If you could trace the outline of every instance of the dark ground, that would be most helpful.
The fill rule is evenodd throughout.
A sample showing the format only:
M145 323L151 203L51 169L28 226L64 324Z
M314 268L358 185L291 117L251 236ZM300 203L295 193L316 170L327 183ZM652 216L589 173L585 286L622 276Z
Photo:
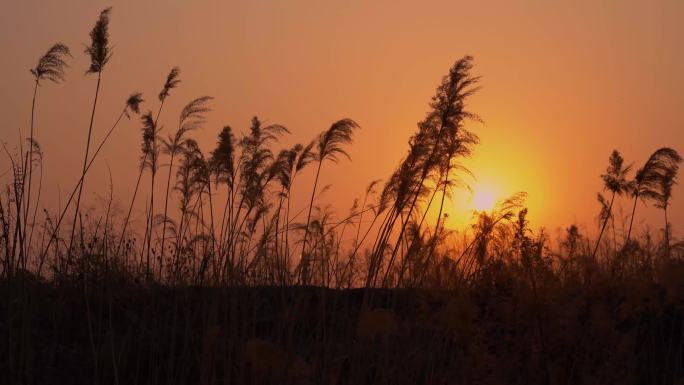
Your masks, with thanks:
M684 384L684 292L681 285L597 281L580 287L558 284L549 287L536 299L525 282L510 282L493 275L470 288L459 291L399 290L336 290L306 287L167 288L124 283L67 283L57 287L27 276L0 283L0 331L2 336L0 360L0 384L528 384Z

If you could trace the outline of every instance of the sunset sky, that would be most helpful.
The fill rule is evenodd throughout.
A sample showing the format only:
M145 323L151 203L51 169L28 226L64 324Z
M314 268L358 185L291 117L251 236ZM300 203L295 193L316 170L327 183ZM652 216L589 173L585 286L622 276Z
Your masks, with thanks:
M367 183L388 177L407 151L407 141L426 112L435 88L454 61L465 55L474 55L474 73L482 76L480 91L470 100L469 109L485 121L467 125L482 141L466 163L478 179L471 186L497 199L518 191L527 191L532 225L554 229L576 223L594 233L599 206L596 199L611 150L618 149L637 169L656 148L669 146L684 153L684 1L538 1L114 1L22 1L8 1L0 5L0 115L0 138L11 152L21 131L28 136L33 80L28 70L52 44L61 41L74 51L64 84L44 83L36 104L36 137L46 154L42 202L53 210L75 185L81 168L96 77L84 74L90 62L82 50L100 10L113 5L110 38L115 51L103 74L94 130L95 144L111 126L131 91L144 92L144 110L158 108L157 95L170 68L179 66L182 84L171 95L160 119L165 134L176 130L179 111L190 99L207 94L214 97L205 127L193 135L207 153L213 148L219 129L230 124L236 132L246 132L252 116L288 127L292 131L273 151L300 142L305 143L338 119L350 117L361 125L349 150L353 162L325 163L321 184L333 184L322 200L333 205L338 217L346 216L354 197L361 197ZM116 200L123 211L133 192L140 148L140 120L132 119L119 126L86 180L85 205L90 207L107 194L110 167ZM448 208L451 227L460 228L468 221L473 204L467 192L460 192ZM675 236L684 237L684 188L676 186L670 214ZM661 212L639 204L636 223L662 227ZM300 209L310 193L312 168L294 187ZM9 180L7 156L0 157L1 185ZM632 208L623 201L624 215Z

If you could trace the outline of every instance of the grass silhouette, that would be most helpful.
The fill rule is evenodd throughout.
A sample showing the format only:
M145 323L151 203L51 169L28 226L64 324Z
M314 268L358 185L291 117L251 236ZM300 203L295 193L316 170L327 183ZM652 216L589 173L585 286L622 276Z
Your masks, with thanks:
M425 384L496 383L587 384L605 383L672 384L684 382L684 244L671 234L668 211L682 158L672 147L659 148L635 173L616 149L610 156L606 173L600 176L611 199L598 195L601 206L596 239L572 224L559 240L529 226L524 191L500 200L491 211L477 212L467 231L458 232L444 227L444 204L454 189L466 187L470 173L461 162L472 155L480 139L468 127L481 119L467 108L469 97L479 90L472 56L457 60L437 87L428 112L409 141L408 153L382 186L380 179L370 183L345 217L337 218L334 209L320 204L319 177L347 154L359 125L352 119L340 119L307 143L276 150L279 139L290 132L287 127L252 118L247 133L237 138L229 125L219 130L215 147L207 157L191 135L204 124L211 96L194 98L181 110L176 132L162 136L162 110L172 90L180 85L180 69L172 67L159 93L156 113L149 109L139 117L142 137L137 182L124 218L112 214L112 192L103 210L81 212L81 199L86 174L124 116L138 116L144 103L141 92L132 93L115 121L92 154L90 146L102 72L111 57L108 31L110 8L100 14L85 52L92 61L87 73L98 74L82 171L64 207L53 213L45 209L43 221L37 219L41 188L31 202L34 163L42 169L42 153L33 132L36 94L41 81L63 82L70 49L58 42L30 70L35 79L28 149L4 150L13 174L0 199L0 372L6 384L268 384ZM639 199L664 211L662 235L632 228ZM290 211L294 182L309 165L316 168L306 207L297 213ZM136 229L129 224L144 171L150 170L150 194L146 203L144 229ZM613 202L625 197L634 201L627 231L618 243ZM155 212L156 173L168 165L163 212ZM438 215L432 219L427 212L438 201ZM62 225L67 214L74 215L70 226ZM614 235L603 237L609 221Z

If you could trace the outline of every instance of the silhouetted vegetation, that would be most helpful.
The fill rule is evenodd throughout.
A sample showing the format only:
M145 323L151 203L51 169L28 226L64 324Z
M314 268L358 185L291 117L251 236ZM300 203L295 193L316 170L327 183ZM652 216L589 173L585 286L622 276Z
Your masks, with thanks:
M0 198L0 383L15 384L277 384L489 384L512 383L569 384L672 384L684 382L684 243L671 234L668 211L682 158L673 148L658 148L635 173L616 149L602 178L607 198L599 192L600 211L596 239L572 224L558 240L529 226L524 191L502 200L491 210L474 213L472 225L460 232L445 227L444 203L455 189L466 186L471 174L461 161L472 155L480 139L468 127L481 119L467 108L468 98L478 91L479 77L473 74L473 57L458 59L438 86L426 115L409 141L408 152L384 184L372 180L346 216L320 204L320 177L345 157L360 126L350 118L338 119L308 143L275 150L281 137L290 133L288 128L253 118L245 135L237 136L228 124L218 131L216 146L207 156L191 136L198 129L207 129L205 117L214 101L209 95L190 100L180 112L175 132L166 132L161 123L164 102L181 83L177 66L169 72L158 95L159 106L141 114L142 93L132 93L112 126L91 154L91 134L102 125L94 120L103 70L112 57L108 29L111 9L103 10L90 34L88 74L98 74L82 170L64 206L55 212L41 206L42 152L33 132L36 94L41 81L63 82L71 51L63 43L54 44L31 71L34 86L29 137L12 151L4 149L12 174ZM81 200L87 172L123 117L139 120L141 135L138 175L125 217L113 215L111 190L106 205L82 213ZM664 221L661 233L632 230L639 200L663 210ZM293 185L308 168L315 177L304 189L308 203L301 213L291 213ZM134 207L146 170L150 184L142 229L131 225ZM614 203L621 198L633 203L627 232L616 230ZM166 175L162 209L154 192L158 171ZM40 170L37 189L33 195L34 170ZM439 209L435 219L427 213L434 204ZM63 224L66 214L73 214L71 223Z

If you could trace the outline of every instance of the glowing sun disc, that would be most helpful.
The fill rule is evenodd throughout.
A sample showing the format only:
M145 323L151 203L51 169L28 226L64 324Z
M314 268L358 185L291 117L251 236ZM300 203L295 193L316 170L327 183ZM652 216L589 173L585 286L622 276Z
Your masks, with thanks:
M473 207L478 211L486 211L492 209L495 203L495 197L493 192L486 190L477 190L474 194L472 200Z

